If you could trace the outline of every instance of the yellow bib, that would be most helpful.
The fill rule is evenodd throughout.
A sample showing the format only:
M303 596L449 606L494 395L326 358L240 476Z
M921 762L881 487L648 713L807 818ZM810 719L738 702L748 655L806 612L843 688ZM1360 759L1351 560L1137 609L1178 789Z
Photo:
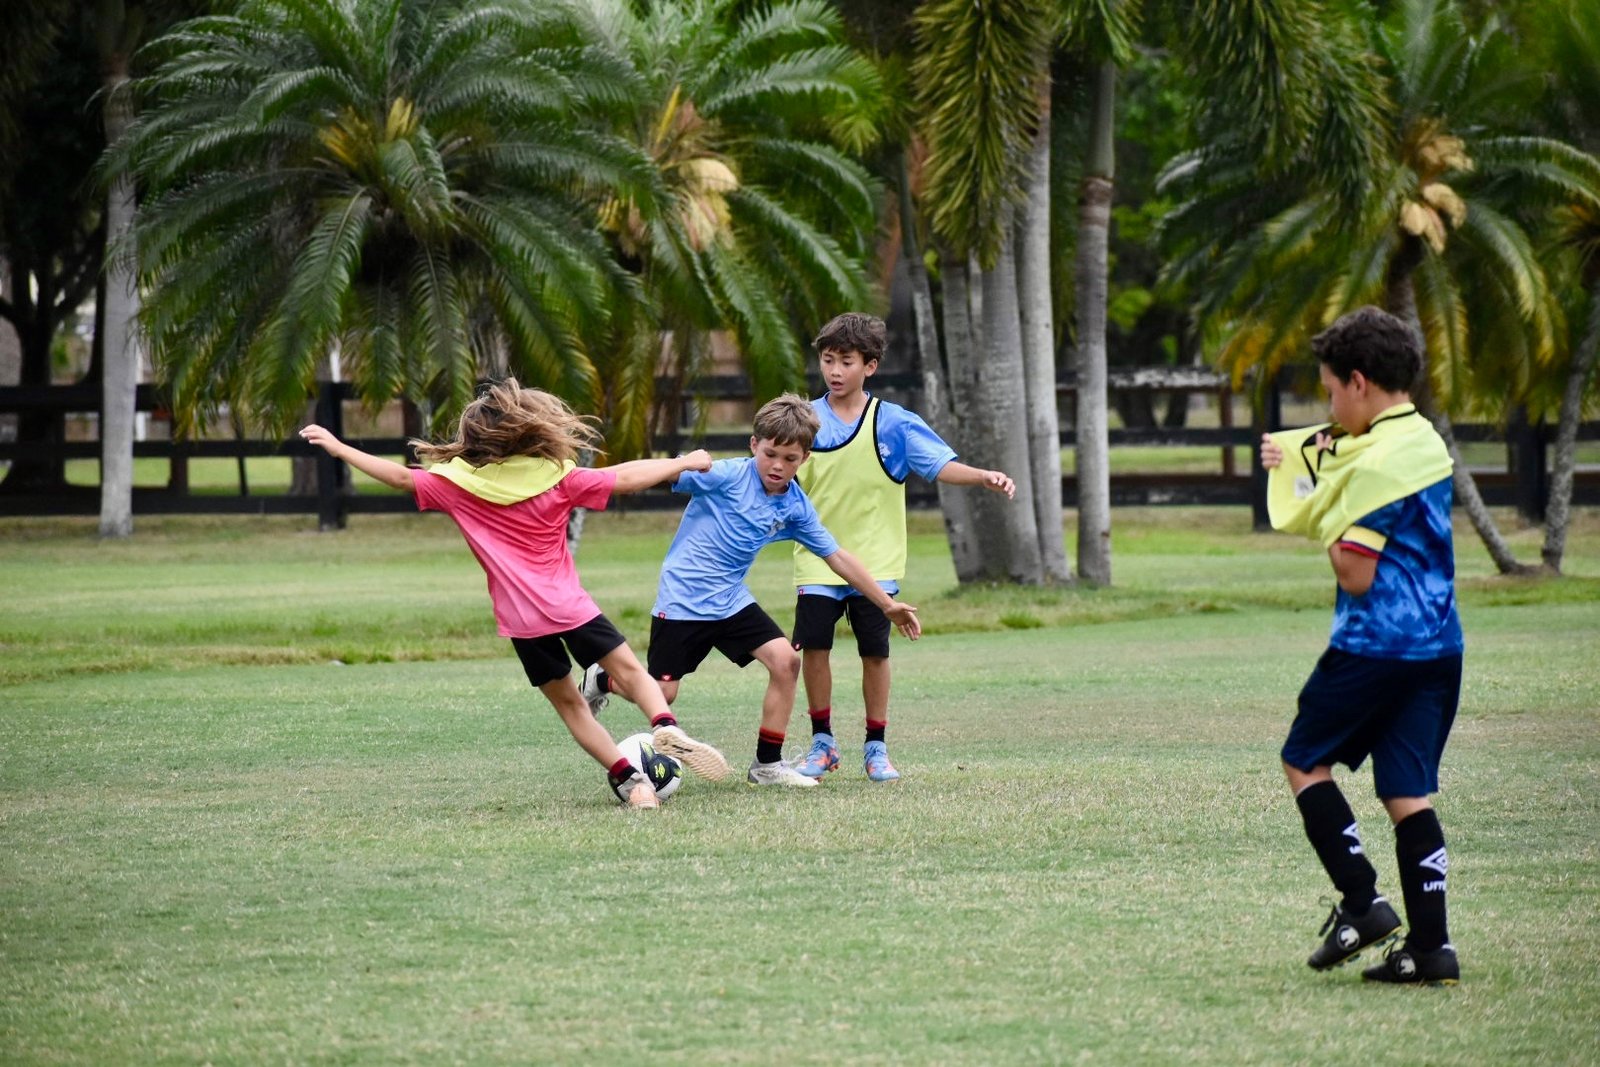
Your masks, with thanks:
M1308 537L1328 548L1364 516L1450 476L1454 467L1445 445L1430 423L1408 403L1381 412L1364 435L1336 437L1330 449L1318 453L1315 444L1316 434L1329 431L1329 424L1283 431L1269 435L1284 451L1283 462L1268 473L1268 514L1274 528Z
M475 467L459 456L450 461L427 468L428 472L444 477L463 489L491 503L506 505L518 503L547 491L560 482L576 466L571 460L560 463L540 457L514 456L502 461Z
M843 548L859 559L875 580L897 580L904 577L906 565L906 512L904 484L891 478L879 458L876 428L879 400L871 397L850 438L831 449L813 449L808 461L800 467L797 478L825 526ZM845 584L821 559L797 543L794 549L794 584L838 585Z

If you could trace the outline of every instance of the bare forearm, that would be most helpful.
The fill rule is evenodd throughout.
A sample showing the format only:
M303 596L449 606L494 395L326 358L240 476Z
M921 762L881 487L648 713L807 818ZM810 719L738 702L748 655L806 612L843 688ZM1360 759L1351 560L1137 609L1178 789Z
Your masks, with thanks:
M403 465L387 459L369 454L338 439L325 429L314 424L301 429L300 436L310 443L325 450L333 458L346 463L359 471L390 487L407 491L413 491L412 471Z
M952 460L942 467L936 477L936 481L946 484L964 486L977 486L1003 494L1010 498L1014 498L1015 488L1013 480L1002 471L977 468Z
M613 491L617 493L633 493L675 479L685 468L681 458L668 459L644 459L617 464L610 468L617 476Z
M893 602L891 597L885 593L860 561L845 550L841 549L823 560L836 574L869 599L873 604L881 609L887 609Z

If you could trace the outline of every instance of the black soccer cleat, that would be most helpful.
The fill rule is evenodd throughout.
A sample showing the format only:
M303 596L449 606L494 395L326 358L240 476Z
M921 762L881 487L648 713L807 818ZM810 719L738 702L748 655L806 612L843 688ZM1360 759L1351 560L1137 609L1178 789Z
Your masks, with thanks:
M1338 905L1334 905L1328 918L1319 931L1326 938L1307 960L1308 965L1315 970L1324 970L1339 966L1357 957L1365 947L1392 939L1402 929L1400 919L1388 902L1381 896L1375 898L1367 912L1359 917L1351 915Z
M1390 947L1382 962L1364 970L1362 976L1364 980L1395 984L1455 985L1459 983L1459 965L1455 949L1448 943L1435 950L1425 951L1412 948L1408 942Z

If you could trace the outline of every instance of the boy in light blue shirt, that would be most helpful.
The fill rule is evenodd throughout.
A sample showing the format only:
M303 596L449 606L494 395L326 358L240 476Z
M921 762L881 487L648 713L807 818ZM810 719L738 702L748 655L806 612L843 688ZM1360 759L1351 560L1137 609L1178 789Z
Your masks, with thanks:
M816 780L798 773L782 761L782 748L793 707L801 660L780 628L757 603L744 582L760 550L768 544L793 539L821 558L834 573L863 594L909 639L921 635L915 607L892 600L856 558L838 546L794 477L808 457L819 423L811 403L790 393L765 404L756 415L749 459L717 461L707 472L687 472L674 481L674 491L691 497L663 564L652 621L647 671L658 682L669 705L675 700L682 677L693 672L714 648L741 668L758 660L769 673L755 758L746 778L753 785L816 786ZM583 690L597 714L611 692L623 692L605 672L594 668L585 674Z

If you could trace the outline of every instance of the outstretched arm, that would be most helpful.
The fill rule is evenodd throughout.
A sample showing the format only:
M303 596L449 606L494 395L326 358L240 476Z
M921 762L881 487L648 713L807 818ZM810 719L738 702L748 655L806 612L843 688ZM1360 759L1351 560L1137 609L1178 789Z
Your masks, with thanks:
M1013 479L1002 471L980 469L953 460L943 465L936 478L938 482L954 485L977 485L993 491L1005 494L1009 499L1014 498L1015 486Z
M312 424L303 428L299 434L305 441L322 448L333 458L345 462L365 474L386 485L409 492L413 491L412 471L406 466L359 450L341 441L332 433L319 425Z
M609 468L617 475L613 491L620 494L637 492L663 482L675 481L680 474L688 470L703 471L710 469L712 462L710 454L706 450L700 449L675 458L648 459L625 462Z
M823 559L833 571L869 599L909 639L916 640L920 635L921 630L915 607L895 600L882 590L861 562L845 550L841 549Z

